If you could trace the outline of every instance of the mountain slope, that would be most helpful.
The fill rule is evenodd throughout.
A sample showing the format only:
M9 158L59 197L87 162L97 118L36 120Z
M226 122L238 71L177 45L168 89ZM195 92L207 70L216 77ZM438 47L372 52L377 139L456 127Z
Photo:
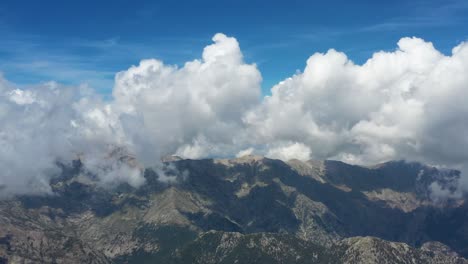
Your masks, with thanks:
M392 262L410 263L414 260L431 263L464 263L463 258L457 258L449 248L464 256L468 255L468 209L462 200L445 202L443 206L432 201L429 187L435 180L442 184L459 177L459 171L441 170L416 163L391 162L370 167L354 166L335 161L312 161L304 162L293 160L287 163L260 157L247 156L230 160L196 160L166 159L167 171L178 180L171 182L160 181L158 174L150 169L145 170L146 184L137 190L125 184L112 189L107 189L81 174L81 165L79 160L70 167L64 167L62 176L50 182L54 194L45 196L24 196L0 202L0 258L13 263L22 259L47 263L154 263L158 262L174 263L191 259L206 263L260 262L271 263L325 263L334 256L340 256L338 262L357 263L367 260L385 258ZM229 241L221 251L218 244L209 241ZM443 247L428 247L434 240L442 243ZM445 252L435 250L446 247Z

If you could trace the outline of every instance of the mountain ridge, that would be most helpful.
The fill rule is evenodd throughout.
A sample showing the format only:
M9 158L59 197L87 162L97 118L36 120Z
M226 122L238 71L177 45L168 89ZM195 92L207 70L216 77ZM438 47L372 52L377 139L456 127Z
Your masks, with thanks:
M387 249L389 259L402 259L404 263L412 263L408 254L432 263L467 263L461 256L468 256L468 233L462 231L468 227L464 217L468 211L463 200L442 205L431 201L429 185L443 177L457 177L457 170L440 174L438 169L417 163L395 162L372 167L355 166L335 161L283 161L255 156L248 156L235 159L213 159L193 160L174 157L165 161L176 181L170 182L159 181L159 173L151 169L145 169L146 184L138 189L125 184L109 189L80 179L80 165L77 161L70 167L63 169L62 176L50 182L54 195L40 196L22 196L0 202L0 257L11 262L33 256L46 263L81 263L143 263L147 260L173 263L191 257L207 262L219 258L208 251L199 251L195 257L193 249L204 243L203 237L218 232L221 237L226 236L241 241L236 251L226 251L222 259L242 260L249 261L250 248L258 248L258 258L280 263L287 261L273 257L274 245L284 240L291 242L291 251L323 251L325 255L341 254L338 262L349 263L358 258L382 259L370 250L374 244ZM444 243L444 247L432 247L446 250L430 255L432 251L422 248L426 243ZM399 248L407 250L399 256L392 243L405 243ZM54 243L69 245L65 248L48 246ZM69 255L65 261L61 256L66 250ZM382 242L367 241L370 236ZM37 237L30 237L27 233L35 233ZM359 244L351 243L353 236ZM278 241L271 245L264 241ZM296 263L328 263L320 262L301 262ZM263 240L255 236L267 236Z

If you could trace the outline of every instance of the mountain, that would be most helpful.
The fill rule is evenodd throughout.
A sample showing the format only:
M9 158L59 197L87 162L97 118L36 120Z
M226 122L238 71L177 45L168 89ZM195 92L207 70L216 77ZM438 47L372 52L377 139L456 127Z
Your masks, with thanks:
M254 156L246 156L238 159L215 159L193 160L174 158L165 159L165 177L150 169L145 170L146 185L136 189L125 184L112 188L100 185L93 177L84 176L79 159L69 166L63 165L62 175L50 182L54 194L39 196L22 196L0 201L0 263L321 263L468 263L464 257L468 257L468 209L463 199L435 201L429 188L434 181L444 186L461 176L457 170L443 170L417 163L394 161L369 167L355 166L336 161L283 161ZM167 181L168 175L176 180Z

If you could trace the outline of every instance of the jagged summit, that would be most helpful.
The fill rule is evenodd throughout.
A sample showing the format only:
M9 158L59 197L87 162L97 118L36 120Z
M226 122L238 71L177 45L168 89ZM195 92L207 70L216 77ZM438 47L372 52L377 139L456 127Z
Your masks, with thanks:
M226 165L245 164L253 164L268 159L268 158L262 156L256 155L245 155L245 156L229 159L214 159L215 163L223 164Z

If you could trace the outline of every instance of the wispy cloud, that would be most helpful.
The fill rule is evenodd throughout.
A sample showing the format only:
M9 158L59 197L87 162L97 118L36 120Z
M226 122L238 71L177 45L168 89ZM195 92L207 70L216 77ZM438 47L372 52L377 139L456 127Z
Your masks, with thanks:
M378 23L364 26L358 29L358 31L367 32L397 31L427 27L444 27L448 26L459 25L468 21L468 19L464 13L468 8L468 1L444 1L440 4L430 5L426 1L422 2L411 3L408 7L408 15L395 17Z
M26 85L46 81L55 81L75 85L84 83L107 95L112 90L115 73L125 69L145 58L156 58L168 60L170 64L176 64L189 58L198 57L194 50L197 45L204 46L200 39L188 38L158 38L158 40L151 40L127 42L117 36L99 40L93 39L52 39L30 34L23 34L11 31L4 25L0 25L0 33L4 39L0 42L0 71L5 73L6 77L20 84Z

